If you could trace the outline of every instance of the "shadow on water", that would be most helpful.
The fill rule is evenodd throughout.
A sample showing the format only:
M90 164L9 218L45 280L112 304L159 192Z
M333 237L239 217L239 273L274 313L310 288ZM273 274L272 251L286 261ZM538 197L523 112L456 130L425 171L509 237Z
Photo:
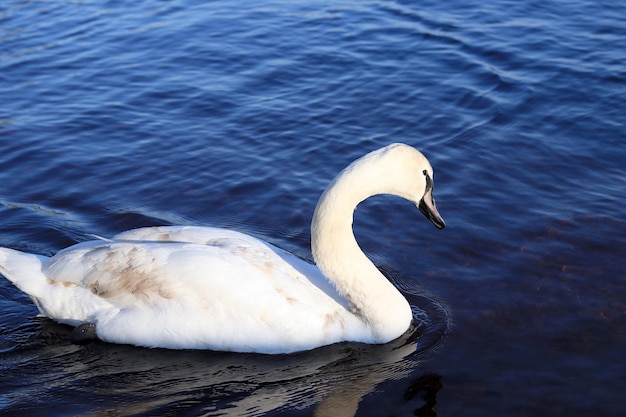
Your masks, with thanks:
M25 413L30 416L75 414L101 416L136 415L224 415L253 416L265 414L331 416L335 417L354 416L363 397L376 391L382 382L401 381L403 391L397 395L418 416L435 416L436 395L441 388L440 376L431 374L419 375L420 356L442 342L448 327L447 314L444 307L424 295L405 293L413 307L415 319L412 326L402 337L386 345L369 345L354 343L342 343L294 354L282 355L243 354L206 351L178 351L162 349L150 349L96 342L81 345L70 343L71 328L44 318L37 318L8 331L8 326L2 326L0 337L4 359L0 363L0 405L5 413Z

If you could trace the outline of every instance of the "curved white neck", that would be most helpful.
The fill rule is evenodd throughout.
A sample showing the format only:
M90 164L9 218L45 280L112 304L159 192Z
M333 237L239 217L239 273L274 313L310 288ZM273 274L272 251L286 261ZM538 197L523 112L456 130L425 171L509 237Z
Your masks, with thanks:
M318 267L334 284L338 292L349 301L353 313L367 323L371 329L374 342L387 342L399 336L408 329L412 318L410 306L407 301L366 256L356 242L352 228L354 210L359 203L370 196L383 193L400 195L384 178L389 178L386 167L359 160L348 167L334 180L321 197L314 213L311 229L312 254Z

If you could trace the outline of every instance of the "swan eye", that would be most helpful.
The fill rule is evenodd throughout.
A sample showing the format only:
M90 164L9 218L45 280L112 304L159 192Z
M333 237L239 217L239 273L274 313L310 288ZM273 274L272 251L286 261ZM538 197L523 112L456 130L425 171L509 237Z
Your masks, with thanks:
M433 183L431 177L427 171L428 170L423 170L423 175L425 176L426 184L426 192L427 192L433 189Z

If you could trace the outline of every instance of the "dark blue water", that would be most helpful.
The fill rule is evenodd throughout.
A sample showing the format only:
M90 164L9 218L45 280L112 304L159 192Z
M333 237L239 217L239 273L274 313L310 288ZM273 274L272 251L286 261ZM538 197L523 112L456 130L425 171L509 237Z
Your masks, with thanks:
M4 279L0 280L0 413L7 415L54 416L79 415L418 416L538 416L619 415L626 407L626 220L626 54L625 3L611 0L451 1L311 2L148 1L4 2L0 8L0 245L47 255L94 235L108 236L133 227L167 224L227 226L259 237L309 258L309 222L318 197L331 178L356 157L393 141L404 141L424 151L435 169L435 196L448 228L438 232L409 203L385 196L364 202L356 212L355 227L360 244L403 291L415 309L417 327L404 338L386 346L336 345L296 355L274 356L156 350L98 343L77 346L69 341L70 329L39 317L30 300Z

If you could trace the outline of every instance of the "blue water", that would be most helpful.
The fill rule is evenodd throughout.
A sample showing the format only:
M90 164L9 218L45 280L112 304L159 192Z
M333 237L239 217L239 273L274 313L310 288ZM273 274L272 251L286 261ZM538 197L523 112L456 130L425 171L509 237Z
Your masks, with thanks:
M161 2L143 1L5 2L0 7L0 245L47 255L94 235L109 236L128 228L165 224L226 226L258 236L309 259L309 223L317 198L334 175L360 155L396 140L412 144L427 154L435 170L435 197L448 228L438 232L407 202L384 196L366 201L355 212L355 233L362 247L404 292L415 309L416 327L406 337L386 346L336 345L296 355L274 356L156 350L98 343L77 346L69 341L70 329L39 317L30 300L2 278L0 285L0 414L39 416L93 415L184 416L244 415L319 416L540 416L619 415L626 407L626 262L626 115L626 4L607 0L456 1L264 2L189 1Z

